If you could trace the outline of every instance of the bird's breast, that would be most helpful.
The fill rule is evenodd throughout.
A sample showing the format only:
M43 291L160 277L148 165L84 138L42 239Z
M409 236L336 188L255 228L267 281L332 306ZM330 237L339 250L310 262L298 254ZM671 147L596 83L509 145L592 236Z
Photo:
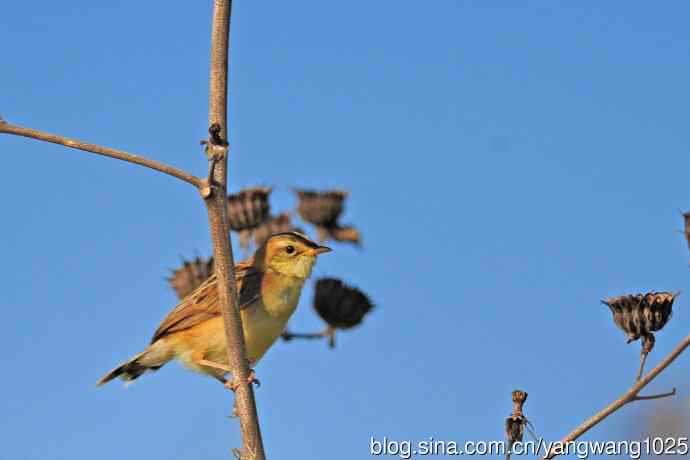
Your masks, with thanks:
M248 357L253 362L258 361L282 333L290 317L295 310L298 303L303 282L294 283L290 280L280 279L282 277L265 277L262 283L262 294L261 299L241 312Z
M262 302L264 307L269 315L277 319L287 321L294 311L298 303L304 280L299 278L277 275L267 274L264 278L262 284Z

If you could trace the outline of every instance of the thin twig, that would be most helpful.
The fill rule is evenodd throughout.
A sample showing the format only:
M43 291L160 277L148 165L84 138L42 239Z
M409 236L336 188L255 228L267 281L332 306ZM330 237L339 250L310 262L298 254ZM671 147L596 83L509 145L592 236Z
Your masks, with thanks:
M210 177L206 184L209 190L201 190L207 208L213 247L216 274L218 281L219 304L223 319L227 346L228 363L232 371L232 377L235 384L235 404L243 440L242 459L265 460L265 456L260 429L253 389L249 381L250 373L237 298L237 290L235 282L233 254L229 239L229 229L227 213L227 159L228 155L227 114L227 76L231 6L232 2L228 0L215 0L212 25L209 109L209 128L210 136L206 146L211 160L210 169Z
M328 336L324 332L312 333L296 333L285 331L281 336L285 341L289 341L295 339L322 339Z
M568 443L577 439L583 434L593 427L600 423L610 415L628 403L638 400L656 399L659 397L671 396L669 395L658 395L654 397L638 397L638 393L671 364L690 344L690 334L682 340L676 348L653 369L638 381L624 394L592 417L584 422L561 440L560 445L564 446ZM552 449L542 458L546 460L550 459L559 454Z
M648 355L649 354L643 351L640 356L640 364L638 372L635 380L638 381L640 380L643 374L646 361Z
M643 335L641 341L641 345L640 364L636 378L636 381L639 381L643 374L646 361L649 354L653 349L656 343L656 339L653 333L650 332Z
M672 388L674 389L670 392L655 395L641 396L636 396L631 400L634 401L648 400L659 399L674 396L676 395L676 388Z
M0 119L0 133L15 135L61 145L71 148L125 161L147 167L162 172L191 184L198 188L203 184L201 179L187 172L151 159L141 156L132 154L119 150L101 146L33 129L21 127L4 122Z
M282 333L281 336L284 341L290 341L294 339L304 339L311 340L316 339L327 338L329 348L335 348L335 335L336 329L331 326L327 326L325 330L315 333L293 333L287 330Z

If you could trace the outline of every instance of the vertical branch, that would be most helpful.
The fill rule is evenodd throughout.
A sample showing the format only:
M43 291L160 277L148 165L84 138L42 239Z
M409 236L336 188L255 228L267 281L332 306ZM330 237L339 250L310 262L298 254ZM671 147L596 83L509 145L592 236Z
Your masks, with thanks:
M209 105L209 126L216 123L220 125L221 129L220 135L222 139L227 139L227 80L230 20L232 0L215 0L214 7L211 41L211 59Z
M209 124L217 133L211 133L207 147L210 167L207 187L202 192L208 213L218 285L220 308L222 313L227 344L228 360L237 388L235 394L236 412L239 418L243 442L242 458L264 460L265 457L253 389L248 381L249 371L243 332L237 299L233 256L229 238L229 229L227 217L227 166L228 154L227 131L227 80L231 0L215 0L214 7L211 43L211 56L209 110Z

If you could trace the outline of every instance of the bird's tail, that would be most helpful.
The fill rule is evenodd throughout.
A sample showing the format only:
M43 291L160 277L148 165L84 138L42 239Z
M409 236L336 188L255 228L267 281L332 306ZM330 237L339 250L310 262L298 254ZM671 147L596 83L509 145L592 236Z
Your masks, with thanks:
M149 346L146 350L136 355L126 362L113 369L104 375L97 383L99 387L112 380L118 377L128 384L133 381L146 372L155 371L159 369L172 358L172 350L159 341Z

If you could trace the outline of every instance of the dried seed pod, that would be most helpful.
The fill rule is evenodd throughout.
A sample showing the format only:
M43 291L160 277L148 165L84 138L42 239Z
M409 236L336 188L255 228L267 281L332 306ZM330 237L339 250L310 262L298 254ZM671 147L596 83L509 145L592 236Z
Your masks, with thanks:
M335 345L335 329L350 329L360 324L367 313L373 308L373 304L363 292L356 288L344 284L341 280L332 278L321 278L316 283L313 306L320 317L328 324L328 329L322 334L329 338L329 345L332 349Z
M268 198L271 192L271 188L259 187L255 187L241 190L238 194L232 194L228 196L228 219L231 230L238 231L253 230L263 223L269 217L269 205Z
M350 226L344 227L337 226L335 227L318 227L320 241L324 241L329 238L336 241L345 242L349 242L359 246L361 244L360 233L355 227Z
M512 391L513 411L511 415L505 420L505 430L508 441L508 448L506 452L506 459L510 459L511 449L514 443L518 442L522 442L526 426L527 426L529 422L523 413L522 409L528 395L527 392L519 390Z
M639 294L618 296L602 300L611 310L615 324L625 332L629 343L641 337L645 337L656 331L661 330L672 316L672 306L677 294L664 291Z
M272 216L257 228L253 231L254 242L257 247L261 246L270 236L277 233L294 231L300 233L304 233L303 230L292 225L291 218L288 213L282 213L276 216Z
M319 227L333 227L337 225L337 221L344 208L343 203L347 196L347 192L340 190L323 191L303 190L298 189L296 192L299 198L298 212L303 220Z
M337 222L344 209L344 200L348 196L347 192L341 190L319 191L298 189L296 192L299 198L298 212L303 220L317 226L319 233L320 240L323 241L329 238L339 241L359 244L360 240L360 236L358 230L351 226L342 226Z
M316 283L314 299L314 308L322 319L327 322L329 326L339 329L347 329L352 328L360 324L363 318L373 307L372 303L366 295L358 289L347 285L338 279L332 278L321 278Z
M330 278L321 278L316 282L313 306L318 314L328 325L324 331L313 333L296 333L285 330L281 336L286 342L297 338L304 339L311 339L328 338L328 343L332 349L335 345L335 335L336 329L348 329L359 325L364 317L373 307L372 303L364 293L356 288L348 286L338 279Z
M172 276L168 278L170 285L177 294L178 298L182 299L194 290L213 274L214 266L212 257L208 260L198 257L191 261L183 260L183 266L172 271Z

